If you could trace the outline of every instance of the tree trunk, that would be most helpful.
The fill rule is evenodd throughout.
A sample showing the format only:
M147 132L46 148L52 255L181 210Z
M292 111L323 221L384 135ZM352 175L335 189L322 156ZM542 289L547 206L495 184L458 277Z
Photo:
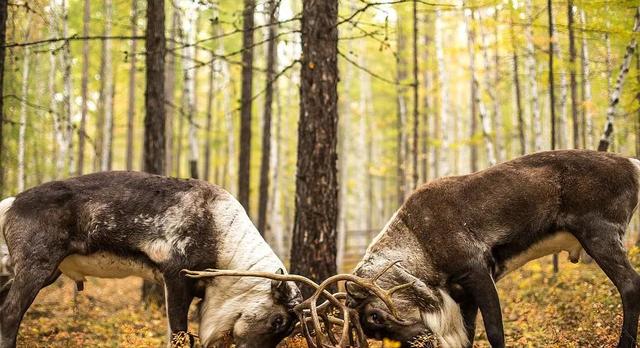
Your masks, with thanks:
M166 104L165 105L166 120L165 137L165 173L168 175L174 172L174 153L173 149L174 143L174 129L175 103L174 99L176 70L175 55L169 54L165 57L166 65L166 74L164 91ZM172 20L170 32L170 39L167 43L167 52L173 52L175 48L175 44L180 21L179 12L175 7L172 11Z
M128 101L127 120L127 134L126 157L126 170L133 170L133 156L134 152L133 147L134 138L133 131L134 133L135 110L135 94L136 88L135 84L136 80L136 62L137 40L133 39L131 42L131 50L129 53L130 60L129 81ZM132 37L137 36L138 0L132 0L131 18L132 28Z
M104 40L104 46L105 68L104 75L100 77L104 80L104 123L102 149L101 170L106 171L111 170L112 158L113 122L113 81L112 45L111 40ZM112 26L113 7L112 0L105 0L104 4L105 16L105 36L111 36Z
M593 122L591 113L592 105L592 95L590 77L590 67L588 45L587 38L586 17L584 9L581 9L580 14L582 31L583 31L581 56L582 68L582 99L583 103L582 108L582 116L584 128L583 129L583 148L591 148L593 145Z
M556 148L566 148L567 146L566 142L567 126L567 80L565 71L560 65L559 69L560 85L560 98L558 104L558 108L560 112L557 118L556 135L555 139L556 141ZM553 45L554 59L559 62L563 62L563 56L555 23L552 27L552 35L554 39ZM552 14L552 23L555 19L553 12Z
M4 149L3 126L5 118L4 117L4 107L3 98L0 98L0 196L3 196L4 190ZM8 15L8 1L0 1L0 38L2 42L6 42L6 23ZM4 91L3 87L5 58L5 46L0 44L0 91Z
M418 185L419 176L418 169L418 159L419 151L418 149L420 117L419 110L419 81L418 74L419 70L418 61L418 15L417 6L418 0L413 0L413 80L413 128L412 171L412 179L413 177L412 189L415 189ZM374 204L370 200L368 204Z
M277 82L273 85L274 91L273 91L276 102L276 109L273 127L276 133L271 138L271 147L272 155L270 156L272 172L271 182L270 188L271 188L269 207L267 210L270 214L269 222L270 220L269 232L267 239L274 250L279 257L284 260L286 251L284 244L284 238L283 223L281 217L281 209L279 177L281 152L281 108L280 95Z
M499 33L500 29L500 21L499 16L501 7L497 5L494 9L494 37L495 43L493 88L495 90L492 102L493 106L494 132L494 138L496 150L496 158L497 162L503 162L506 158L505 144L506 138L503 123L501 108L501 104L500 82L501 82L500 41Z
M549 50L548 54L549 60L549 73L548 77L549 81L549 92L550 100L549 104L550 110L550 117L551 133L550 137L551 141L551 150L556 149L556 109L554 77L554 43L556 39L554 36L553 6L552 0L547 0L549 36ZM553 269L553 273L557 275L559 268L559 263L558 254L554 252L552 259ZM575 78L575 73L573 77Z
M532 119L534 136L533 145L535 151L540 151L542 148L542 132L540 112L537 79L537 65L535 57L535 50L533 32L533 7L532 0L526 0L526 11L529 15L529 23L525 26L526 46L526 62L529 85L530 100L532 111Z
M25 140L27 124L27 117L28 107L27 102L28 98L30 65L30 47L28 46L24 48L22 75L22 85L20 109L18 149L17 188L18 192L21 192L25 190L25 183L26 179L25 172ZM30 13L28 16L26 33L24 39L25 42L29 40Z
M429 34L426 30L423 37L424 43L424 49L423 62L424 66L423 71L424 71L423 78L423 88L425 92L423 96L423 118L422 122L421 153L422 181L426 183L429 178L429 172L428 168L429 164L429 120L429 114L431 111L431 106L429 100L431 93L431 88L432 88L428 63L429 61L429 47L431 40ZM430 18L425 16L424 21L429 24Z
M449 160L448 149L449 145L448 132L449 103L448 78L444 59L443 40L443 31L442 24L441 13L438 9L435 14L435 43L438 78L440 97L440 113L439 118L440 122L441 142L438 161L441 162L435 167L438 167L440 177L449 175Z
M405 161L406 155L405 151L407 146L406 124L407 118L406 88L404 85L406 78L406 62L403 60L405 48L405 37L402 28L400 15L398 15L396 27L397 33L396 79L396 94L397 120L396 124L397 130L397 157L396 161L397 169L397 197L398 207L402 205L407 194L406 171L407 166Z
M88 111L88 87L89 53L89 41L84 39L82 51L83 56L81 84L81 96L82 100L81 109L81 118L78 130L78 158L76 174L81 175L83 174L84 164L84 153L86 133L86 122ZM84 0L83 25L83 36L89 36L90 8L90 0Z
M238 176L238 200L249 214L250 211L250 168L251 146L252 102L253 56L254 28L254 20L255 0L244 0L243 19L242 83L241 98L240 144Z
M478 151L475 139L477 131L477 122L478 110L480 99L478 91L478 85L475 70L475 37L474 39L475 33L473 25L469 19L469 15L464 10L463 14L465 27L467 32L467 46L469 58L470 84L470 106L469 133L470 167L470 172L476 172L478 169ZM470 14L473 20L473 9Z
M573 0L568 0L567 11L569 38L569 59L571 102L571 111L573 126L573 141L572 148L580 148L580 125L578 117L577 83L576 70L576 57L577 57L575 44L574 23L574 9Z
M485 79L485 90L491 102L493 114L493 121L500 117L496 94L497 85L493 85L495 81L489 73L491 69L490 67L491 63L489 57L486 36L481 22L483 18L479 17L477 22L480 34L481 42L481 48L483 55L483 67ZM489 166L496 164L496 144L498 141L494 136L493 132L491 118L482 101L479 84L476 77L476 86L482 131L487 153L487 159ZM473 11L472 13L472 24L473 22Z
M617 105L618 105L622 90L625 78L629 71L631 60L637 45L637 40L634 36L626 48L626 52L616 81L615 88L612 92L609 102L609 105L607 111L607 118L604 130L598 146L598 151L607 151L610 144L614 125L613 123ZM640 27L640 7L637 7L634 22L633 32L635 33L639 31Z
M258 229L263 236L267 231L267 207L269 200L269 179L271 148L271 124L275 70L277 54L276 50L277 46L276 36L277 34L277 4L276 0L269 0L269 4L268 8L269 14L268 20L269 22L267 38L268 42L267 53L266 81L263 117L262 152L260 171L259 203L258 208Z
M64 167L64 176L68 176L72 171L74 167L73 154L73 129L71 123L71 64L71 47L69 47L69 42L65 42L63 47L61 56L63 69L62 78L63 85L62 96L62 131L61 133L64 138L64 149L66 165ZM62 36L67 38L69 30L69 5L67 1L63 0L62 3Z
M184 78L182 100L182 110L186 113L188 124L189 158L188 160L189 166L189 174L191 178L198 178L198 153L197 130L195 122L197 113L196 92L196 67L197 53L195 44L197 39L197 19L198 13L196 7L198 5L190 1L183 1L181 8L184 12L184 19L182 23L182 32L184 33L183 64L182 62Z
M159 174L164 174L165 166L165 108L164 85L165 30L164 0L149 0L147 7L147 22L145 46L146 53L145 57L146 69L145 112L144 124L145 128L143 160L143 170L150 173ZM142 290L142 298L145 303L160 306L163 301L163 292L162 287L149 281L145 281Z
M551 150L556 149L556 104L555 95L554 72L554 43L556 39L555 34L553 16L553 5L552 0L547 0L549 30L549 48L548 57L549 61L548 66L549 94L550 100L549 106L550 110L551 139ZM557 255L554 255L554 270L557 266ZM575 78L575 72L573 77Z
M520 155L525 155L527 152L525 132L524 118L522 104L521 90L519 74L519 56L518 54L514 26L515 26L514 19L514 11L512 8L511 13L510 33L512 49L513 63L513 73L516 110L516 122L518 130L518 136L520 147Z
M295 205L295 219L292 238L291 255L292 273L306 276L318 283L336 273L336 233L338 210L338 189L336 159L337 126L338 122L337 101L338 66L337 61L338 31L337 26L338 0L308 0L303 2L301 25L302 53L300 88L300 118L298 130L298 150ZM309 295L312 289L304 289L305 295Z
M55 178L63 177L64 167L66 156L66 151L65 139L63 134L64 126L62 113L57 110L57 103L55 97L56 89L56 76L57 68L56 55L52 54L49 57L49 65L48 88L51 92L49 108L52 114L56 145L57 146L55 166ZM49 4L49 15L51 19L49 25L50 38L55 38L58 34L58 27L56 26L58 14L56 10L58 6L55 0L52 0ZM50 50L53 51L59 49L54 43L50 43Z
M216 75L215 64L216 56L212 55L209 74L209 81L207 101L207 112L205 130L204 161L204 168L203 179L206 181L210 181L211 160L211 141L212 123L214 104L214 91L216 86L215 75ZM215 35L215 31L211 34ZM221 183L217 182L215 183L219 184Z

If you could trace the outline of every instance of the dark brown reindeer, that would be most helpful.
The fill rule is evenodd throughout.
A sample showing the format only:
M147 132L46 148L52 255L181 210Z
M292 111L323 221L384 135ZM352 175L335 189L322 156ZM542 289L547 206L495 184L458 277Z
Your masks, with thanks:
M568 251L570 260L576 263L582 248L592 257L615 285L621 295L624 315L618 347L636 347L640 299L640 277L628 261L623 243L623 236L638 202L640 161L602 152L569 150L536 153L500 164L474 174L437 179L418 188L405 202L369 247L363 259L353 273L366 278L376 274L393 260L403 260L379 278L378 282L384 289L412 281L412 288L395 294L393 301L402 319L392 314L379 297L355 283L347 283L348 303L358 311L363 330L369 337L396 339L409 347L416 337L432 332L443 347L472 347L478 308L482 315L489 342L492 347L505 347L500 303L494 282L531 260L557 252Z
M43 184L0 202L0 231L6 239L15 277L0 289L0 348L15 347L17 334L22 317L40 290L64 274L81 285L86 276L118 278L134 275L164 284L169 326L174 338L186 337L188 308L195 296L201 298L199 334L203 347L221 347L231 341L238 347L274 347L292 331L295 321L292 308L301 301L300 293L294 283L274 282L262 278L202 280L189 278L180 272L186 268L198 270L214 267L273 273L285 267L262 238L242 207L230 194L219 187L199 180L182 180L134 172L105 172Z

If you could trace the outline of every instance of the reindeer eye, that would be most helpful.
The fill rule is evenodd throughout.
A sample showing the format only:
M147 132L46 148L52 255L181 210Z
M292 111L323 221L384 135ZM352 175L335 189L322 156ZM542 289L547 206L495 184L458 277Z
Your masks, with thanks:
M285 320L283 316L279 315L277 315L272 319L272 323L271 324L274 329L279 329L283 327Z

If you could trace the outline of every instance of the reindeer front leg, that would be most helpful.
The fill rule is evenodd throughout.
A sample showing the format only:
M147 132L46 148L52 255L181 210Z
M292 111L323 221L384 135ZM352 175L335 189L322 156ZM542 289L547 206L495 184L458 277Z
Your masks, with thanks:
M461 278L460 283L463 287L466 293L468 293L479 308L482 315L487 337L490 343L493 348L501 348L505 347L504 332L500 304L498 294L492 277L489 271L483 267L469 271L465 276ZM467 324L467 319L465 316L465 324ZM469 308L470 310L469 315L473 308Z
M165 288L166 308L169 324L170 334L168 346L174 346L174 340L181 340L184 335L188 336L189 346L194 347L193 336L188 335L188 313L190 305L193 299L193 295L187 279L178 275L165 275Z

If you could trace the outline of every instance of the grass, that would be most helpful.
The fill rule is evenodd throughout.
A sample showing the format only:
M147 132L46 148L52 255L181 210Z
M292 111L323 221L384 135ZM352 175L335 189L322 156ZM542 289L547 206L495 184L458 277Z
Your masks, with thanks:
M507 277L498 284L502 304L507 345L521 347L559 346L564 347L595 347L612 346L616 345L622 319L622 310L618 294L611 283L594 263L574 265L562 259L560 266L561 272L553 277L550 262L546 259L532 262ZM26 315L21 327L18 347L157 347L165 345L167 327L163 312L158 309L144 309L139 302L141 281L133 278L118 280L91 279L86 283L84 292L79 293L76 299L78 310L74 310L74 283L64 278L42 291ZM475 347L488 347L480 318ZM304 342L297 337L282 343L282 347L305 347ZM640 250L634 249L630 254L636 269L640 269Z

